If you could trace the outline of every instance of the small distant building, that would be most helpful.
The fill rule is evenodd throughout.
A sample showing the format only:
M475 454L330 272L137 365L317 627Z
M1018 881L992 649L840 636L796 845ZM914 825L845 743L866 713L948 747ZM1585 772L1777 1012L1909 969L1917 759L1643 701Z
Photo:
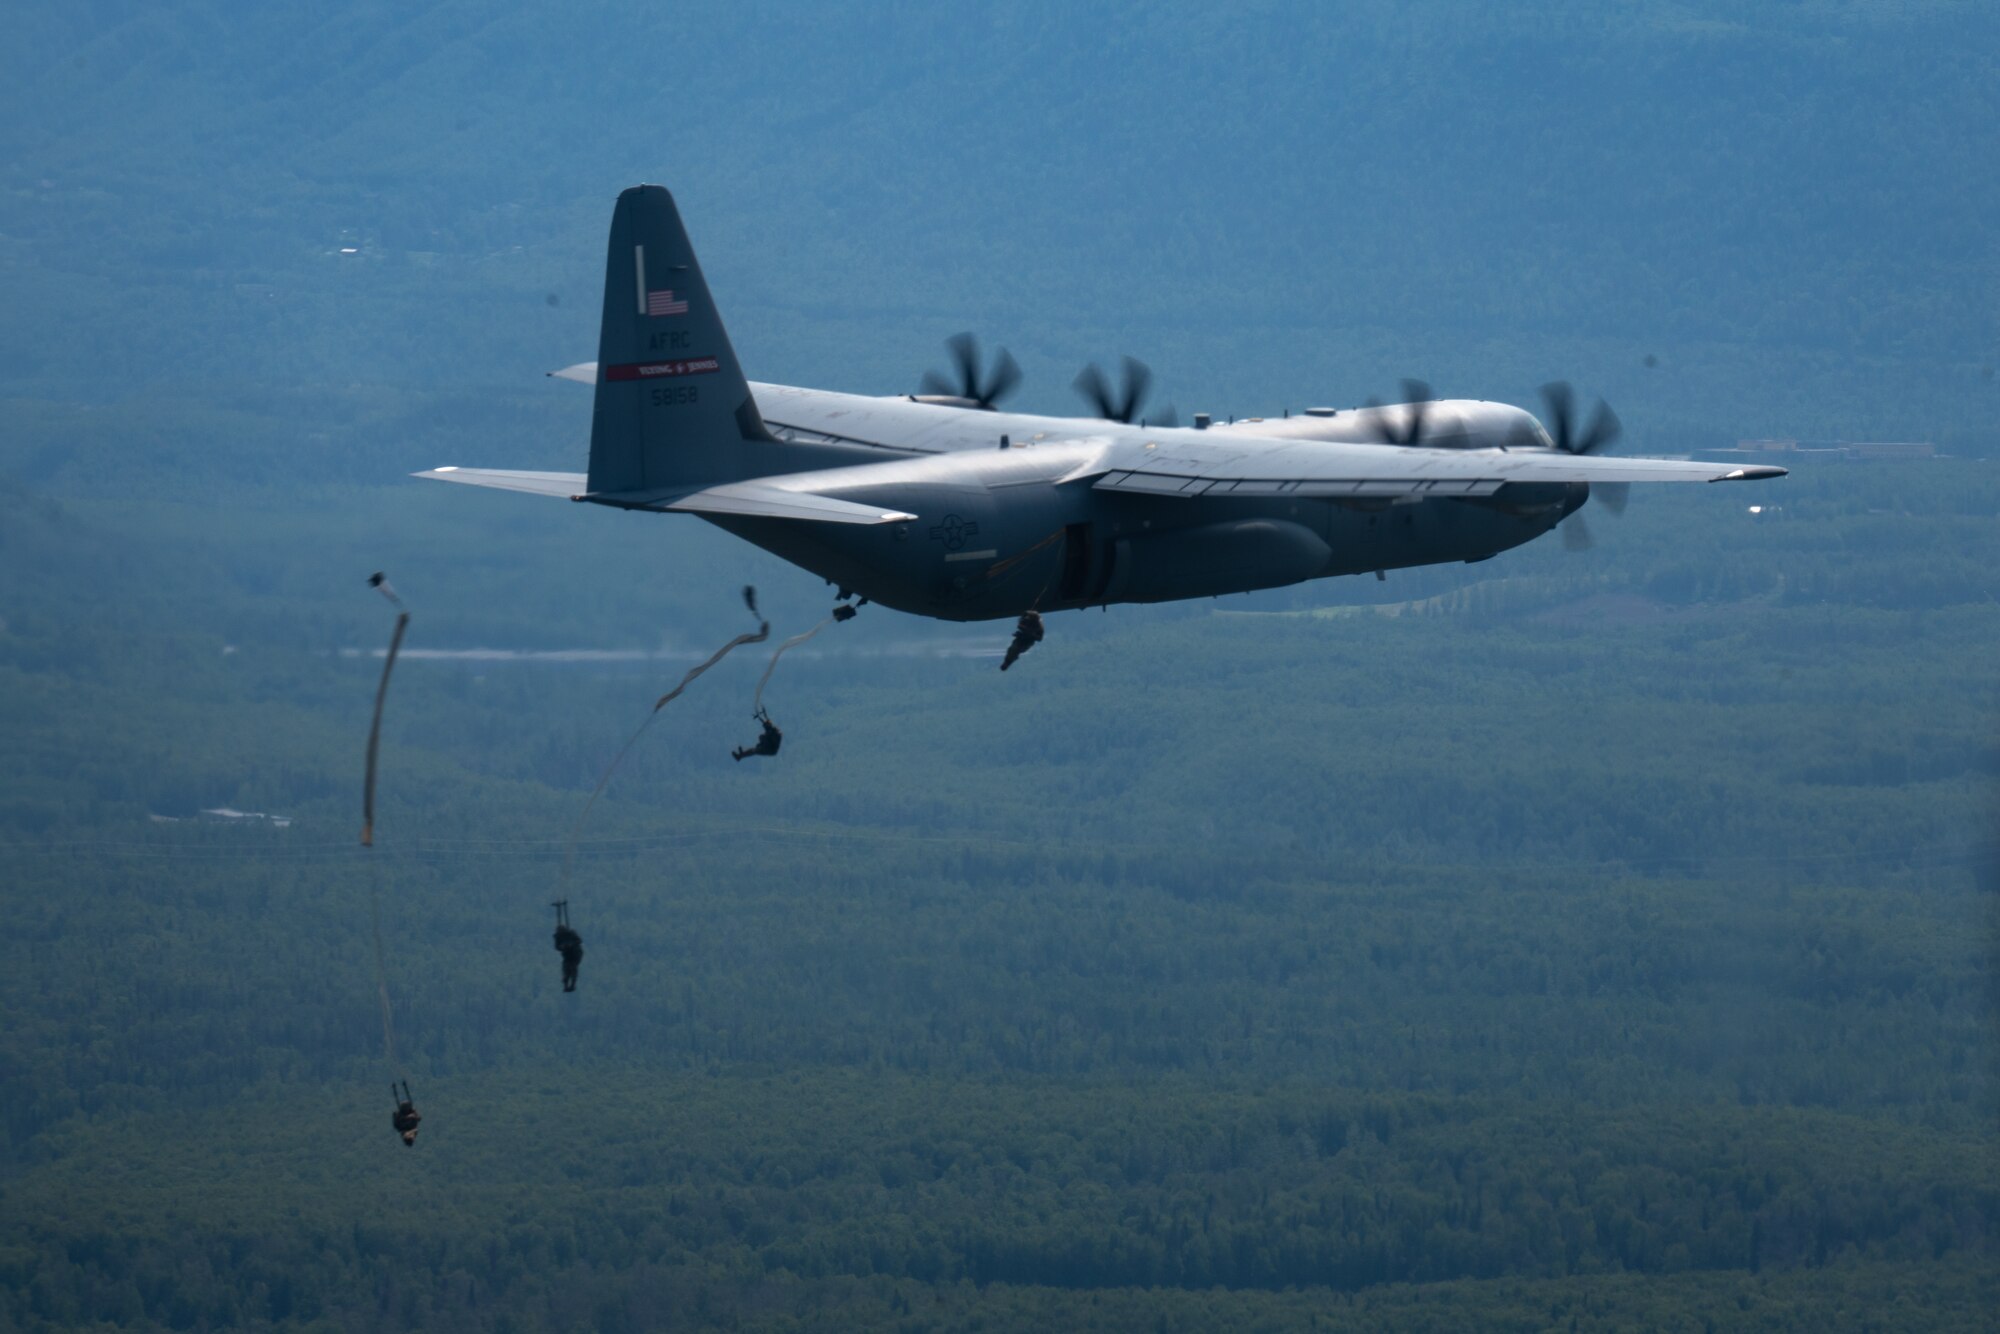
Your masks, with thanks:
M1745 456L1816 456L1826 459L1867 460L1910 460L1937 457L1936 446L1930 442L1861 442L1826 440L1802 440L1794 438L1766 438L1762 439L1739 439L1733 448L1708 451L1714 455L1738 458Z
M275 828L288 828L292 823L292 817L256 812L248 812L227 807L203 808L198 814L209 819L230 822L266 823Z
M1908 459L1931 458L1936 456L1936 448L1932 442L1846 442L1841 446L1848 457L1858 459Z

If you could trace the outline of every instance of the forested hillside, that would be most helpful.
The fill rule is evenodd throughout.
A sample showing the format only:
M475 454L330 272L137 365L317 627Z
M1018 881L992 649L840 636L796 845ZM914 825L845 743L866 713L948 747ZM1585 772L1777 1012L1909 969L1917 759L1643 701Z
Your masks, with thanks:
M98 6L14 16L0 88L0 913L0 1327L28 1329L1987 1329L2000 1302L1998 478L1994 477L1994 20L1970 5L1624 6L661 8ZM1491 560L1193 603L1051 616L1048 641L1003 677L1004 626L932 626L870 606L783 660L765 697L787 736L778 760L733 763L770 645L739 650L660 716L567 846L592 787L666 686L748 623L738 589L752 582L780 637L824 616L832 589L698 522L418 484L401 473L441 463L580 468L589 397L540 373L592 354L609 201L637 178L671 184L753 375L869 391L907 390L959 327L1010 345L1029 373L1022 406L1063 412L1082 360L1138 352L1183 411L1247 412L1389 393L1400 376L1525 403L1556 374L1617 404L1634 454L1774 435L1934 439L1957 457L1901 464L1810 461L1761 486L1639 488L1622 517L1591 506L1592 551L1549 538ZM388 703L376 848L357 847L365 730L393 613L363 582L385 568L415 618ZM588 947L578 992L561 994L548 903L566 896ZM425 1116L414 1150L395 1140L386 1085L402 1070ZM378 912L397 1059L386 1058L374 952Z
M1993 785L1995 483L1978 462L1824 469L1766 489L1787 503L1755 517L1718 490L1645 498L1587 554L1546 543L1475 570L1398 576L1343 605L1344 585L1188 606L1054 617L1050 642L1003 678L995 629L926 634L875 608L783 663L769 693L789 744L762 770L732 764L761 657L728 660L650 732L593 815L566 885L563 840L592 783L666 680L742 624L735 583L760 578L784 630L818 613L811 588L689 521L568 524L575 509L495 497L525 528L481 536L495 512L439 495L433 533L390 565L417 612L411 648L658 649L637 659L409 657L392 695L378 848L354 848L360 745L387 618L338 519L407 512L407 493L332 494L281 543L257 514L195 534L196 507L7 498L6 785L6 1308L13 1323L646 1326L663 1309L687 1323L1097 1322L1106 1328L1381 1324L1712 1321L1820 1329L1914 1301L1934 1326L1975 1328L1994 1294ZM368 931L380 892L399 1047L428 1118L414 1153L390 1136ZM703 572L633 600L564 602L564 581L639 556ZM544 904L566 891L589 945L579 993L559 994ZM195 819L219 805L290 816L285 829Z

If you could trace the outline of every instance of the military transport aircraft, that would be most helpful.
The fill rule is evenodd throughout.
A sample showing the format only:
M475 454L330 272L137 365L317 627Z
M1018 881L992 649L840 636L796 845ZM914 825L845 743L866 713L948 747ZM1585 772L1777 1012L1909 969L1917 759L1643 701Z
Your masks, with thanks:
M1546 389L1553 434L1520 407L1474 400L1433 401L1411 384L1413 402L1184 428L1132 422L1144 387L1143 368L1128 362L1124 393L1115 396L1093 367L1078 382L1103 414L1096 418L1036 417L992 408L1019 374L1005 354L984 386L969 338L955 344L962 384L927 379L925 396L871 397L745 381L669 191L646 184L623 192L612 216L598 360L555 373L594 385L595 399L587 474L442 467L415 475L629 509L690 512L858 595L901 611L960 622L1115 603L1167 601L1281 586L1311 579L1441 562L1482 560L1546 533L1585 504L1594 488L1617 509L1630 482L1715 482L1784 476L1784 468L1594 456L1617 435L1617 420L1602 403L1588 425L1579 425L1565 385Z

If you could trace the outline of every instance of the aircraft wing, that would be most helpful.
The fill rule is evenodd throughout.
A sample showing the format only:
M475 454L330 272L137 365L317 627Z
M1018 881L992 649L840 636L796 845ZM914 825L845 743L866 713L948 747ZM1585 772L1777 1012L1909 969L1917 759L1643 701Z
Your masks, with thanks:
M588 495L586 474L466 468L448 466L412 474L420 478L595 502L625 508L684 511L697 513L859 524L881 524L911 521L917 516L901 511L857 503L757 481L731 483L701 489Z
M896 397L870 397L756 382L750 386L767 424L790 439L867 445L908 455L991 451L1004 433L1020 445L1054 445L1123 437L1061 480L1091 480L1096 489L1163 495L1294 495L1316 497L1474 497L1492 494L1508 483L1716 482L1784 476L1783 467L1577 454L1542 448L1440 449L1321 439L1296 439L1224 429L1128 428L1102 422L938 406ZM581 363L550 374L593 384L596 363Z
M1182 438L1139 446L1126 444L1106 453L1093 468L1095 489L1162 495L1294 495L1318 497L1441 497L1490 495L1509 483L1715 482L1784 476L1785 468L1694 461L1574 455L1552 450L1447 450L1378 445L1313 442L1272 444L1238 440L1190 442Z

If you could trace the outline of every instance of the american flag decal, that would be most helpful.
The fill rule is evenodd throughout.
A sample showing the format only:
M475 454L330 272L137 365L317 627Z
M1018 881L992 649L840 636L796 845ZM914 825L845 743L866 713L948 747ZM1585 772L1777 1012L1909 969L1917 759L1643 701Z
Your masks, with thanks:
M672 290L647 291L646 298L646 314L651 317L682 315L688 313L689 307L687 300L677 298Z

